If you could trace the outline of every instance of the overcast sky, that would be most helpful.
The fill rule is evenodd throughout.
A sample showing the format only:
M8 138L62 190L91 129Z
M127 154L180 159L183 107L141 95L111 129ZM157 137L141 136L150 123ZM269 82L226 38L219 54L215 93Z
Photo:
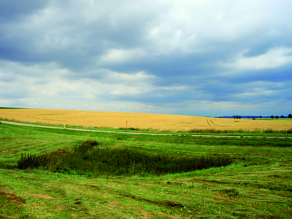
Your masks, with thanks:
M53 0L0 0L0 106L11 106L52 109L72 109L173 114L203 116L246 115L287 115L292 112L292 0L257 0L253 1L239 0L176 0Z

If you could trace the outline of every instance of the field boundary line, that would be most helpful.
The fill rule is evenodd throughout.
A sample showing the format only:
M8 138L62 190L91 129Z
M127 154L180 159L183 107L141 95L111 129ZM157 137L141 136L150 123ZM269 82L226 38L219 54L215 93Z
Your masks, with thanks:
M152 133L132 132L113 131L99 130L84 129L72 128L67 128L51 126L36 125L30 124L19 123L15 122L1 121L1 123L6 124L22 126L34 127L41 128L58 129L65 130L80 131L106 133L124 134L143 135L148 135L171 136L187 136L184 134L170 134L156 133ZM250 136L222 135L200 135L193 134L188 136L197 137L210 137L221 138L219 137L226 138L252 138L288 138L292 139L292 137L286 136L288 137L276 136Z

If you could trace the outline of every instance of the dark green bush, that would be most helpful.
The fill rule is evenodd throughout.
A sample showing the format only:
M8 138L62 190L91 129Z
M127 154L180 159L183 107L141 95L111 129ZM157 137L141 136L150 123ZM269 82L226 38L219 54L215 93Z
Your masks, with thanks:
M225 166L231 164L231 157L216 155L205 157L174 157L163 154L155 155L133 150L125 149L114 149L110 148L94 147L100 145L94 141L86 141L81 146L77 147L70 153L53 153L45 155L22 155L20 161L18 161L18 169L37 168L41 166L45 169L60 172L75 172L75 173L88 175L88 173L92 173L94 175L138 175L149 174L158 175L172 173L178 173L214 167Z

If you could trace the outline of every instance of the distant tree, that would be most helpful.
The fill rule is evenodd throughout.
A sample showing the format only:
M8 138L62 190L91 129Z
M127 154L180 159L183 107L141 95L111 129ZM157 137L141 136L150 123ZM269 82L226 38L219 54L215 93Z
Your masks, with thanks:
M288 118L292 118L292 115L290 114L289 113Z
M274 117L272 114L271 116L272 120Z
M261 114L259 118L262 118Z
M285 118L284 115L281 115L281 118Z
M277 119L280 117L278 116L274 117Z
M248 118L250 118L249 116Z
M239 116L239 119L241 119L241 116Z
M255 120L255 117L252 117L253 120Z

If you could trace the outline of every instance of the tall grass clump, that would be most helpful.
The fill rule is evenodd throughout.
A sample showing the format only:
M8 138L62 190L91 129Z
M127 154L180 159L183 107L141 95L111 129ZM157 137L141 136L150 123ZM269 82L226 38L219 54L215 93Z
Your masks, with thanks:
M191 130L183 131L177 131L180 133L187 133L194 134L192 133L201 134L225 134L229 133L231 134L244 133L248 134L251 133L255 133L274 134L292 134L292 129L282 130L274 129L270 129L258 130L260 129L254 130L250 130L236 129L232 130L216 129L189 129Z
M74 148L74 150L69 153L54 153L42 155L22 155L20 160L18 162L18 168L21 169L42 167L42 168L58 172L73 172L78 174L105 175L125 175L129 176L134 175L142 175L146 174L159 175L175 173L179 173L215 167L225 166L231 164L231 158L219 155L212 155L205 157L192 157L170 156L163 154L156 155L134 150L126 149L103 148L95 141L86 141L81 146Z
M21 159L17 162L17 166L19 169L36 168L40 166L45 166L49 163L50 159L49 156L45 156L43 155L39 156L31 154L21 154Z
M270 133L273 134L271 133L276 134L292 134L292 129L284 130L278 130L270 129L267 129L263 130L263 133Z

